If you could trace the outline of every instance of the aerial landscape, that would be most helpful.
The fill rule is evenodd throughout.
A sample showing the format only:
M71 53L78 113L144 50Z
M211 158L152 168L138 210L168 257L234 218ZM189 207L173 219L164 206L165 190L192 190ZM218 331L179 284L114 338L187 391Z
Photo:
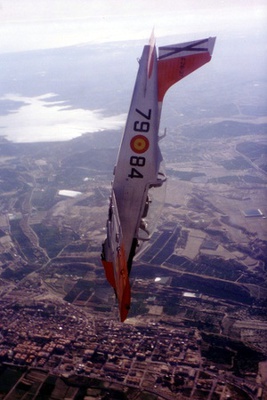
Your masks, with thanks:
M168 179L165 202L153 236L140 250L134 259L131 275L132 302L126 322L120 323L115 294L107 282L100 257L102 243L106 235L106 221L113 172L138 66L136 61L148 39L124 40L63 46L1 53L3 69L0 86L0 400L86 399L124 400L199 399L219 400L228 399L267 399L267 152L267 82L263 59L266 46L262 29L246 32L217 35L216 47L211 62L173 87L165 98L160 130L167 133L160 143ZM193 38L170 34L157 39L158 45L176 43Z

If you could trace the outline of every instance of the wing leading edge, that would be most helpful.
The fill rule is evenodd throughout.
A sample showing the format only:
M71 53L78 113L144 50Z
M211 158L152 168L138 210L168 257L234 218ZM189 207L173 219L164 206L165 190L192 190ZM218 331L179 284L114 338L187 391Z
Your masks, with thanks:
M140 62L132 99L115 169L107 223L107 238L103 244L102 255L102 261L108 281L115 291L119 306L120 318L122 322L126 319L130 308L131 292L129 276L133 259L141 241L147 240L153 235L148 226L149 219L148 214L153 212L154 192L158 192L166 180L165 174L162 170L162 157L158 143L160 138L158 134L161 110L164 95L171 86L203 65L210 61L215 43L215 38L209 38L196 41L159 47L158 57L156 51L154 37L153 35L148 46L145 46Z

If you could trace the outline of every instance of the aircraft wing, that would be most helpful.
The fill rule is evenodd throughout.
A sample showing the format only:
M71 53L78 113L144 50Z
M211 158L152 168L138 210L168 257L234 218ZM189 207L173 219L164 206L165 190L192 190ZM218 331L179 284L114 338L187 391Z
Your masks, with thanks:
M122 323L126 319L130 306L131 291L130 286L128 272L127 262L124 248L123 237L115 194L113 190L110 198L109 217L107 223L107 238L103 244L102 259L102 263L104 267L107 280L114 289L119 304L120 318Z
M174 84L200 67L210 61L215 43L215 37L212 37L204 39L190 42L159 47L158 64L158 101L162 103L166 91Z

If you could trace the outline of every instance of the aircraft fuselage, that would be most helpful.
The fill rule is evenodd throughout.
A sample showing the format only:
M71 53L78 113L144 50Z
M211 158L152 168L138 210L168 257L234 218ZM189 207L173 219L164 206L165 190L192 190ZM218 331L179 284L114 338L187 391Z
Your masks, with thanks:
M157 219L154 206L158 203L155 193L159 193L159 188L164 187L166 179L162 165L162 157L159 147L159 127L162 104L165 93L172 85L201 66L210 61L215 41L214 37L191 42L160 47L158 56L153 37L149 45L145 46L139 63L139 68L127 120L114 171L114 179L111 192L108 218L107 223L107 238L103 244L102 255L102 261L108 281L115 291L118 300L121 322L126 319L130 307L131 291L129 277L133 258L138 248L139 243L149 239L153 232L151 221L155 223Z

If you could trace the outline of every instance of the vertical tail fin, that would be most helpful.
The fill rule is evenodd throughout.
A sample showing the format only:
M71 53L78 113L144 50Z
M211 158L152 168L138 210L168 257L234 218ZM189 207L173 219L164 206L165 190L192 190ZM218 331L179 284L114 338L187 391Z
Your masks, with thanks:
M172 85L191 73L206 63L210 61L216 38L212 37L204 39L185 43L159 47L158 66L158 101L162 102L165 94Z

